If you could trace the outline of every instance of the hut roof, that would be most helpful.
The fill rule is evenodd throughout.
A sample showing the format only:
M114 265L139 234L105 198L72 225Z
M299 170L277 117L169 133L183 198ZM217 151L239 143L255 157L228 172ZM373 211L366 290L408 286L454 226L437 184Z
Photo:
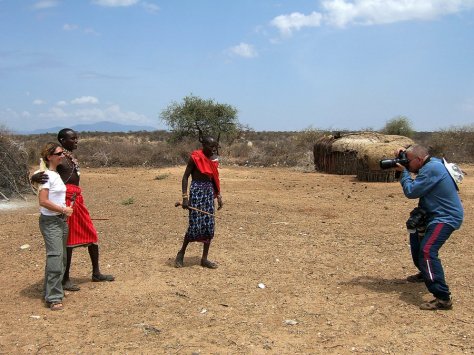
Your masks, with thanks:
M375 132L361 132L359 133L350 133L334 139L331 144L331 151L341 151L339 152L352 151L359 152L362 150L366 150L366 148L374 145L392 147L391 154L397 148L402 146L405 147L414 143L411 139L403 136L393 135L386 135Z

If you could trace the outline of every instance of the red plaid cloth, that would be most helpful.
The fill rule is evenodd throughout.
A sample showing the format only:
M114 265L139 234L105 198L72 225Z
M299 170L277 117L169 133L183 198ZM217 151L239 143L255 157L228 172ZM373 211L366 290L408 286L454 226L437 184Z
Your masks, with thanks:
M66 192L66 202L67 206L70 206L72 196L75 192L76 198L73 207L74 213L68 218L67 222L69 227L69 231L67 243L67 247L72 247L90 244L94 243L98 243L98 237L97 232L93 224L89 213L84 203L83 197L81 193L81 188L78 186L70 184L66 184L67 191Z

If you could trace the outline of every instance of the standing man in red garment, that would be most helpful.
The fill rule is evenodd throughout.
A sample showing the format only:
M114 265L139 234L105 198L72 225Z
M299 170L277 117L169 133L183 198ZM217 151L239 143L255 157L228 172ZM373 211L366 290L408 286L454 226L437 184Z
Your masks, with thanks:
M106 275L101 273L99 265L99 256L98 237L97 232L93 224L89 213L84 203L84 199L82 195L82 191L79 185L80 179L80 171L79 164L72 152L77 149L78 140L78 136L76 132L69 128L64 128L58 132L58 141L64 149L64 156L57 167L57 171L67 188L66 195L66 202L67 206L71 206L71 197L75 196L74 207L73 205L74 212L68 219L69 232L67 242L67 263L62 282L64 290L73 291L80 291L80 287L72 283L69 274L71 264L73 249L80 246L87 246L92 265L92 282L114 281L113 275ZM40 172L31 176L31 181L37 183L43 183L48 180L46 175Z
M219 266L208 259L208 254L211 242L214 236L214 228L215 224L214 213L214 199L217 198L218 206L218 210L223 207L222 197L220 193L220 184L217 159L212 158L217 155L218 143L213 137L206 137L200 140L202 144L202 149L193 151L189 160L182 179L182 207L185 209L192 206L196 209L189 209L189 225L182 246L175 259L175 266L178 268L183 267L186 248L190 242L203 242L203 252L200 266L213 269ZM192 176L189 194L187 193L189 176Z

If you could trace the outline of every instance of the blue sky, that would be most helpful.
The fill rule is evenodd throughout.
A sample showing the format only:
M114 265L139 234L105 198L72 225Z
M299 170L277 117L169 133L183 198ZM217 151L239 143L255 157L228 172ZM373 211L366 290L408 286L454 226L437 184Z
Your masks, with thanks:
M313 1L291 0L170 0L166 1L152 0L0 0L0 124L12 130L23 130L106 121L166 128L159 116L161 111L174 101L179 102L189 94L237 107L239 121L258 131L295 131L309 128L358 130L382 128L388 120L401 115L409 118L417 131L437 130L474 124L474 0L329 0Z

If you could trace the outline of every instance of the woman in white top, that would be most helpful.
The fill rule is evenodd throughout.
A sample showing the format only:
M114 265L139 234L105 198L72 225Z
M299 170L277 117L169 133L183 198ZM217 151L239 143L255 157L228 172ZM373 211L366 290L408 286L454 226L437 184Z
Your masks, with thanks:
M43 160L48 168L45 173L50 177L47 182L39 186L39 199L40 211L39 226L45 242L46 254L46 260L44 286L44 297L51 310L60 310L64 308L62 302L64 295L62 284L62 279L64 272L66 261L66 244L68 232L68 227L65 219L73 213L73 209L66 206L66 188L56 169L60 162L64 154L63 149L58 143L50 142L45 145L40 153Z

